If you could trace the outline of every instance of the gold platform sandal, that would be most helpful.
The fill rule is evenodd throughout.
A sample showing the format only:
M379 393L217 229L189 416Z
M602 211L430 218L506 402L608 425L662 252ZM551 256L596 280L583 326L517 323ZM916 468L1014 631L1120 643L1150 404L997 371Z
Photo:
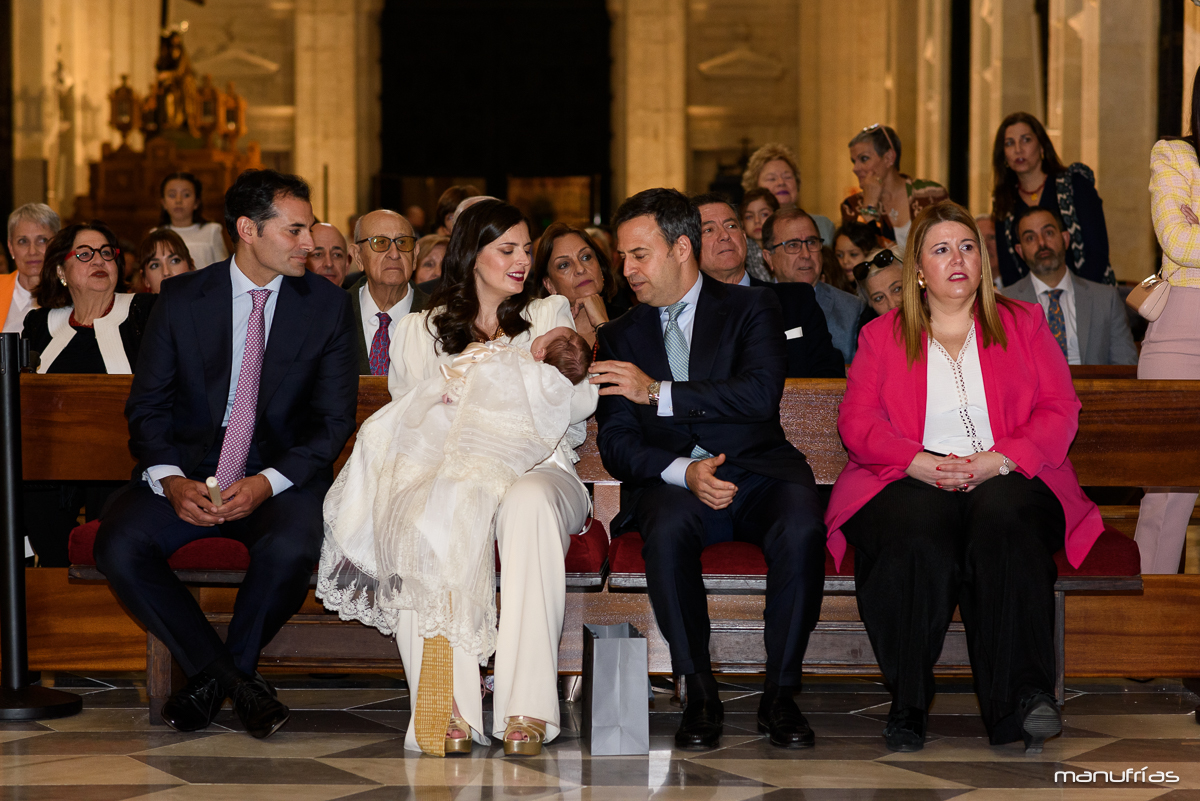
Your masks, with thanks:
M505 756L536 756L540 755L546 735L545 723L529 717L521 716L512 716L507 724L503 744ZM526 740L510 740L510 735L516 732L525 733Z
M464 719L456 716L451 716L444 743L444 754L455 754L470 753L473 746L473 740L470 727ZM466 734L462 738L456 738L449 735L451 730L458 730Z

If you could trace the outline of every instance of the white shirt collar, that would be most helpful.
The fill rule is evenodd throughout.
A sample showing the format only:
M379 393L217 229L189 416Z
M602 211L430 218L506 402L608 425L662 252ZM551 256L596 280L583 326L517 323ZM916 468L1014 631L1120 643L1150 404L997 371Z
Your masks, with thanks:
M689 307L695 307L698 301L703 279L703 273L699 273L693 286L680 300L688 304ZM668 311L669 306L660 307L660 314L665 318L669 314Z
M231 256L230 261L230 271L234 297L247 293L253 290L266 289L277 293L282 285L283 275L278 275L265 286L261 287L257 285L252 281L237 267L235 257Z
M378 325L378 319L377 314L381 312L370 291L369 284L365 282L360 289L360 306L364 320L369 320ZM409 285L404 297L399 301L387 312L394 323L397 318L406 315L411 311L414 296L413 287Z
M32 293L24 288L21 284L19 277L14 283L14 298L18 300L21 305L24 305L30 302L32 297Z
M1064 275L1062 279L1057 286L1053 287L1044 282L1031 272L1030 275L1034 290L1035 296L1039 297L1044 293L1051 291L1053 289L1059 289L1063 290L1063 296L1069 296L1073 297L1073 283L1069 269Z

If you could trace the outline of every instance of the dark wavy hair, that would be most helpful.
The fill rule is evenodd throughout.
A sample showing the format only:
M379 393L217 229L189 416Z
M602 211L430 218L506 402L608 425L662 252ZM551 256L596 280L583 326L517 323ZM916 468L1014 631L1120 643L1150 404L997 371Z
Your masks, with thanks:
M478 329L475 323L479 310L475 271L478 254L508 230L523 222L529 228L528 222L516 207L499 200L484 200L472 205L457 218L442 264L442 279L430 301L430 308L444 307L436 314L427 317L426 324L442 353L459 354L473 341L488 339L489 334ZM513 337L529 330L532 325L521 315L533 297L528 276L522 290L502 301L497 310L498 322L505 335Z
M603 285L600 295L605 301L611 301L618 291L618 285L607 254L586 231L563 222L554 222L549 226L538 240L534 253L532 278L527 283L536 297L543 298L549 295L544 285L544 280L548 277L554 244L558 239L571 234L579 236L587 247L591 248L600 267L603 278Z
M1004 150L1005 133L1010 126L1020 123L1027 124L1038 139L1043 151L1041 168L1046 175L1048 180L1065 169L1044 127L1037 118L1027 112L1015 112L1005 117L1000 124L994 140L992 160L994 184L993 193L993 214L997 224L1011 213L1016 204L1018 179L1016 173L1008 166Z
M59 279L57 269L62 266L73 250L76 236L81 232L90 230L99 232L111 247L120 250L118 237L107 225L99 221L68 225L60 231L47 243L40 282L35 292L38 305L44 308L63 308L74 304L68 289ZM118 263L116 293L124 290L124 280L122 262Z
M160 199L164 199L165 190L168 183L173 180L184 180L192 184L196 203L196 207L193 211L192 220L193 224L199 224L205 222L202 210L203 203L202 194L202 184L192 173L179 171L169 174L161 181L159 195ZM164 207L160 212L159 226L171 225L171 217Z

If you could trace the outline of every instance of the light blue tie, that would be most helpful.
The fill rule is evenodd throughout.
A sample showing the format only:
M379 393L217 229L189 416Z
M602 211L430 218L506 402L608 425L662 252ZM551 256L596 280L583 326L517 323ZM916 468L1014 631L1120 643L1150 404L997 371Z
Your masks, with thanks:
M664 333L664 343L672 373L673 381L687 381L689 377L689 365L690 349L686 339L678 324L678 319L686 307L686 302L681 300L667 307L669 317ZM711 458L712 454L697 445L692 448L691 457L695 459Z

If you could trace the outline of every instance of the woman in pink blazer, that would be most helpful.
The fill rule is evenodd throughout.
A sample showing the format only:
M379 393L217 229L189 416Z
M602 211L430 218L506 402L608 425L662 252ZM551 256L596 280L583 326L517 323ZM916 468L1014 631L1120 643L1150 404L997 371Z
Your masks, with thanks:
M933 668L956 605L961 609L981 713L993 745L1024 739L1028 751L1040 751L1044 739L1062 731L1054 696L1053 587L1057 574L1053 554L1063 546L1072 565L1080 564L1103 527L1098 509L1083 494L1066 453L1077 429L1079 404L1063 353L1039 305L996 297L990 265L971 214L949 200L928 208L915 220L903 265L903 305L864 327L839 414L839 430L850 459L834 486L826 517L831 551L840 564L848 542L856 548L855 575L859 610L894 701L883 736L892 751L917 751L923 746L928 707L935 690Z

